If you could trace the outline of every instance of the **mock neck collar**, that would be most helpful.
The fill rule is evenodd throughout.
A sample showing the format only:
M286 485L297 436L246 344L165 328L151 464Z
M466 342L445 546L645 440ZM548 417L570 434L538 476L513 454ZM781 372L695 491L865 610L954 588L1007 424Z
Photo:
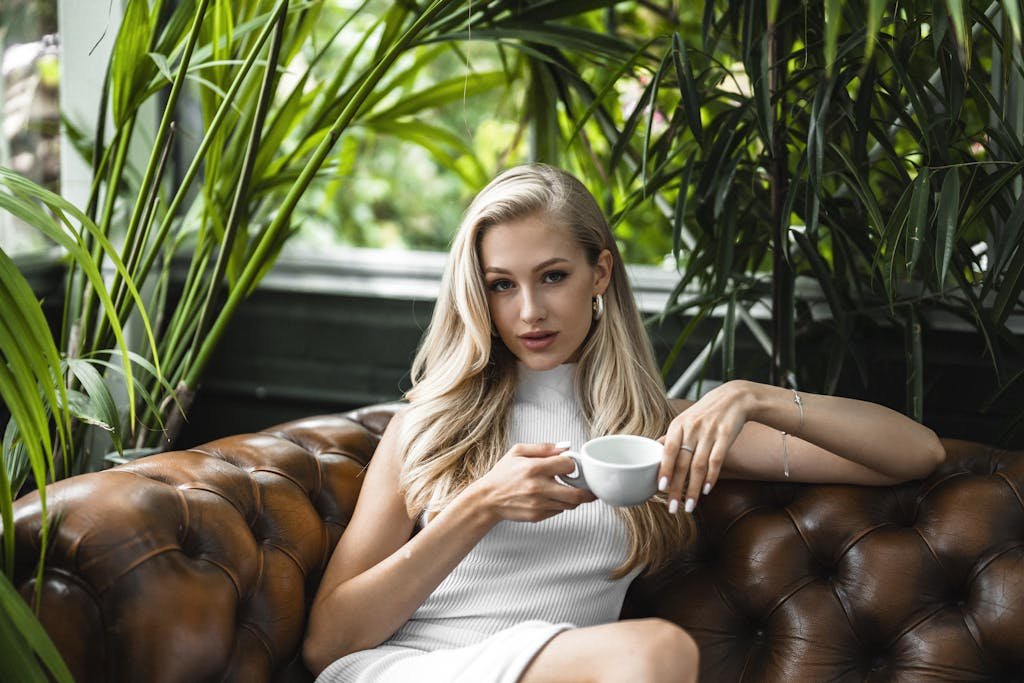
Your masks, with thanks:
M574 398L574 389L577 363L565 363L548 370L532 370L521 362L517 362L518 382L519 393L524 397L536 396L548 392L554 392L568 398Z

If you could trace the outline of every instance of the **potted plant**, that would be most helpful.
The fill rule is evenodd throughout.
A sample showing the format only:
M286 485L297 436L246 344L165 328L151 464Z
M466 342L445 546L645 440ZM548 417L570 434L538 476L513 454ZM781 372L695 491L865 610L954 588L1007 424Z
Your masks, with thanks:
M616 143L607 162L631 191L620 216L654 198L670 221L680 282L665 314L690 317L675 351L714 310L721 315L709 346L722 348L721 378L735 373L737 330L747 325L764 342L773 381L832 393L850 362L867 379L872 359L859 343L869 328L904 339L907 413L921 420L925 401L924 367L930 321L942 315L967 322L983 343L995 375L989 402L1020 382L1024 348L1008 325L1024 287L1024 207L1019 180L1022 158L1020 112L1023 92L1020 70L1021 26L1019 6L1009 2L891 3L709 2L670 40L661 40L661 55L631 116L611 134ZM772 314L770 329L764 329L750 310L767 305ZM1006 427L1016 427L1024 415L1017 409Z

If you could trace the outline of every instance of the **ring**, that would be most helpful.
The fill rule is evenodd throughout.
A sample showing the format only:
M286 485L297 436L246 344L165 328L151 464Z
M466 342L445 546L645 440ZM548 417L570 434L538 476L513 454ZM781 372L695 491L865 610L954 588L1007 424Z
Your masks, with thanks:
M692 455L694 452L694 448L685 445L681 445L678 450L684 450L689 451Z

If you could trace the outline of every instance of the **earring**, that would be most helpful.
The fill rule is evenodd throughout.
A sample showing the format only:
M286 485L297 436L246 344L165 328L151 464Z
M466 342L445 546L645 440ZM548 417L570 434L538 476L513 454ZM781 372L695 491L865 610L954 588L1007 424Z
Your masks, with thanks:
M593 319L596 321L601 319L604 313L604 299L602 294L596 294L592 299Z

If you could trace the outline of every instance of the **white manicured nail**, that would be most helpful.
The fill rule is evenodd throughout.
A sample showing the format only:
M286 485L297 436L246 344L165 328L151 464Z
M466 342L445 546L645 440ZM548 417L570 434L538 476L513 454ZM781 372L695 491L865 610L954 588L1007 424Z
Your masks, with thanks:
M703 494L706 495L710 493L712 486L710 482L704 484L703 490Z
M696 503L693 498L688 498L685 503L684 509L686 513L692 513L695 508Z
M571 441L563 440L564 441L559 441L554 444L555 448L563 449L567 449L571 447Z
M664 492L667 490L669 481L667 476L662 476L658 483L658 491Z
M679 505L678 504L678 500L672 499L669 503L668 510L670 514L675 514L678 510Z

